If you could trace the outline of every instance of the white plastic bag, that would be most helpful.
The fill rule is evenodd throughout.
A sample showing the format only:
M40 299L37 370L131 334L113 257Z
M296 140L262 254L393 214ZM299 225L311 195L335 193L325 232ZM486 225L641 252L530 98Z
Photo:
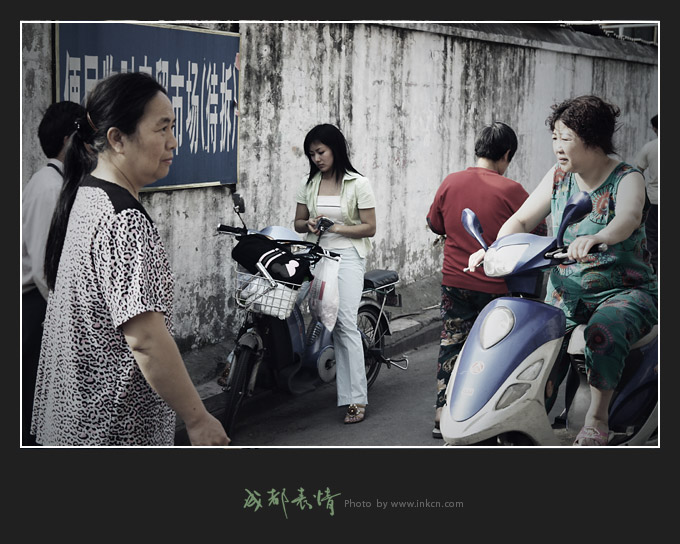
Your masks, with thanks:
M334 258L329 258L323 257L315 266L313 270L314 279L312 280L309 292L308 304L311 315L322 323L328 331L332 331L336 322L339 304L338 279L338 274L340 261L340 257Z

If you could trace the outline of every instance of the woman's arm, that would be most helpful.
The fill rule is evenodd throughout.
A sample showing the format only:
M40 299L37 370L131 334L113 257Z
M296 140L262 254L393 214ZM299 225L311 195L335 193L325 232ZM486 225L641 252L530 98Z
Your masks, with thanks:
M297 203L294 224L294 230L299 233L305 233L309 232L318 233L316 229L316 219L310 218L309 209L305 204Z
M376 219L375 208L369 208L365 209L359 209L359 216L361 223L354 225L335 224L327 231L336 233L349 238L358 238L373 237L376 232Z
M150 386L160 395L185 423L188 435L192 445L228 445L230 441L219 421L208 412L190 378L175 342L166 327L164 314L157 312L145 312L134 317L122 325L122 331L140 369Z
M520 233L527 233L531 232L550 214L551 208L552 187L554 176L554 166L544 176L539 184L515 213L510 217L506 221L499 230L497 237L498 239L509 234ZM485 251L482 249L473 254L469 258L468 268L470 272L474 272L484 259Z
M351 238L361 238L374 236L376 231L376 221L375 208L369 208L367 209L359 209L359 216L361 223L354 225L346 225L334 224L327 232L333 232ZM297 203L296 212L294 223L294 228L296 232L303 233L311 232L318 235L316 227L317 222L321 216L313 218L309 217L309 210L305 204Z
M509 234L518 233L527 233L531 232L550 214L551 208L550 208L554 175L554 166L545 175L539 184L520 207L504 224L498 232L497 239Z

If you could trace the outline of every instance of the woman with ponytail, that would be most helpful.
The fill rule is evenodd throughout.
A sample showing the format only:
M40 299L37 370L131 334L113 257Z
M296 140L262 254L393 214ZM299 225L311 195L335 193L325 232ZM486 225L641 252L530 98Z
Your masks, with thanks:
M168 175L175 148L173 108L163 87L148 75L137 73L116 74L100 82L89 95L85 115L76 121L76 130L64 160L64 184L52 222L45 258L46 281L50 290L36 386L32 426L37 442L44 446L173 446L176 414L184 420L191 445L228 445L229 441L221 425L205 408L187 372L172 335L173 278L159 232L138 198L140 189Z

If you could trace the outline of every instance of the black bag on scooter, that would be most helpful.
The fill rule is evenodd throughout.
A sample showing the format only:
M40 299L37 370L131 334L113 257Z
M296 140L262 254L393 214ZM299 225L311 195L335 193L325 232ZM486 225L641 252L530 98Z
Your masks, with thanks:
M287 248L279 244L274 240L261 234L251 234L240 239L232 251L232 258L252 274L258 274L257 263L261 263L267 270L273 279L298 286L313 277L311 273L309 264L305 259L297 257Z

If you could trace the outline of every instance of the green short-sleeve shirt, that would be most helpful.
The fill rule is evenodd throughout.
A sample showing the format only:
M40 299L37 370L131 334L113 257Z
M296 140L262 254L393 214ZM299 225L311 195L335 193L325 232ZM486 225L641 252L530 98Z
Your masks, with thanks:
M356 225L361 223L359 210L375 208L375 198L369 179L354 172L346 172L343 178L340 198L341 202L341 210L343 222L347 225ZM320 171L310 181L306 176L300 183L296 197L296 201L307 206L311 217L317 217L317 200L321 176ZM370 238L350 238L352 243L361 257L365 258L372 246ZM308 232L307 240L316 241L316 235Z

